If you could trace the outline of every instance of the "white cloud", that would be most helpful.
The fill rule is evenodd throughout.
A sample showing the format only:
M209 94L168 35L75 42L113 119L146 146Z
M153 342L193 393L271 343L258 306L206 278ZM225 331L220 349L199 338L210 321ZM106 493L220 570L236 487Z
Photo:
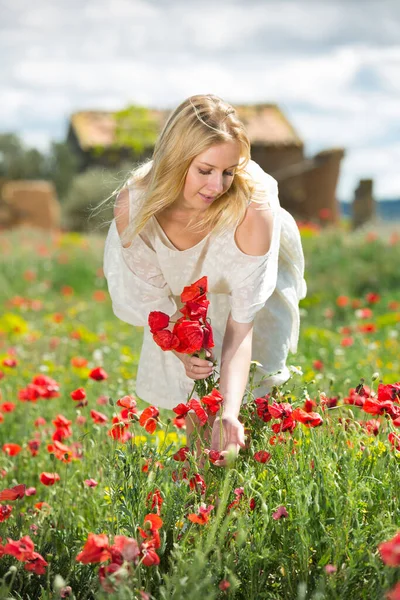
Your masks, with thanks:
M33 5L27 0L15 0L5 13L0 41L0 59L3 63L3 80L0 84L0 130L19 130L29 142L65 135L67 119L71 112L81 109L117 109L130 103L171 108L193 93L214 93L233 103L278 102L305 141L307 153L331 146L345 146L347 150L340 183L340 195L346 197L352 194L357 178L373 173L380 194L400 195L400 183L397 176L398 157L392 140L400 119L400 43L400 12L393 0L368 2L368 9L362 12L357 1L328 0L322 3L299 0L248 0L247 4L233 0L223 0L217 4L206 0L201 4L176 0L68 0L39 0ZM383 165L373 164L374 149L378 152Z

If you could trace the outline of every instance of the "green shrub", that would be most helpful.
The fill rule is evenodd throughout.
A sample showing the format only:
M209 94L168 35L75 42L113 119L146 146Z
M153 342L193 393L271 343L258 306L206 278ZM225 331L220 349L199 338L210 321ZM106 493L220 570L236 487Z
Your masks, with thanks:
M65 198L63 204L62 223L64 227L70 230L82 232L99 231L105 231L113 216L113 193L123 184L132 166L114 170L95 167L90 169L74 178L68 193Z

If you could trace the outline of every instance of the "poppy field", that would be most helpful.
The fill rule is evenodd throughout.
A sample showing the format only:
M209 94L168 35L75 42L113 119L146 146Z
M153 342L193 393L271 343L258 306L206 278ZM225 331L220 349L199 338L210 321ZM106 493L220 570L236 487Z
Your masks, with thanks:
M240 417L246 429L246 447L223 468L214 464L216 457L205 447L201 466L187 443L181 409L174 412L151 407L135 395L135 380L143 333L114 317L101 266L104 237L65 233L50 235L25 229L0 234L0 598L27 600L114 598L124 600L221 600L226 599L267 600L400 600L400 237L395 233L319 229L305 224L301 228L306 264L307 297L301 302L301 327L298 353L287 360L292 374L288 382L261 399L253 395L254 361ZM220 409L217 393L197 407L206 414Z

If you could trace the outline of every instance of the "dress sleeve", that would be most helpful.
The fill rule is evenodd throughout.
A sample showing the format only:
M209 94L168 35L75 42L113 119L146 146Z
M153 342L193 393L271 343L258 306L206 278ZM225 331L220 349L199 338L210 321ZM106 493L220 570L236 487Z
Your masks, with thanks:
M273 230L270 248L264 256L247 256L241 252L240 262L244 263L242 268L237 269L237 276L234 277L234 282L229 297L232 319L240 323L249 323L254 320L256 313L263 308L269 298L275 290L277 283L279 253L281 229L281 208L279 203L277 182L271 177L265 174L267 179L263 183L266 200L273 214ZM260 190L258 189L258 198Z
M148 326L148 316L151 311L161 311L171 316L178 310L171 292L158 263L157 254L141 234L136 235L128 248L123 248L114 218L111 224L105 244L103 268L112 302L113 313L120 319L134 326ZM132 218L132 204L130 200L130 218Z

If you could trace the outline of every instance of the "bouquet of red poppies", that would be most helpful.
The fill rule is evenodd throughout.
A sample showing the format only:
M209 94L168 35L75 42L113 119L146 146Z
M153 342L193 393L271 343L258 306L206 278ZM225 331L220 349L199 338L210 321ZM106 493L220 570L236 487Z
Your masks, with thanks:
M180 297L184 305L180 310L183 316L178 319L174 324L172 331L168 329L170 322L170 316L160 311L153 311L149 314L148 323L154 340L164 351L173 350L180 353L193 354L201 358L206 358L206 351L214 347L212 327L207 317L209 302L206 296L208 289L208 277L204 276L183 290ZM215 384L214 373L208 377L195 382L193 391L197 392L200 398L210 393L214 388Z

